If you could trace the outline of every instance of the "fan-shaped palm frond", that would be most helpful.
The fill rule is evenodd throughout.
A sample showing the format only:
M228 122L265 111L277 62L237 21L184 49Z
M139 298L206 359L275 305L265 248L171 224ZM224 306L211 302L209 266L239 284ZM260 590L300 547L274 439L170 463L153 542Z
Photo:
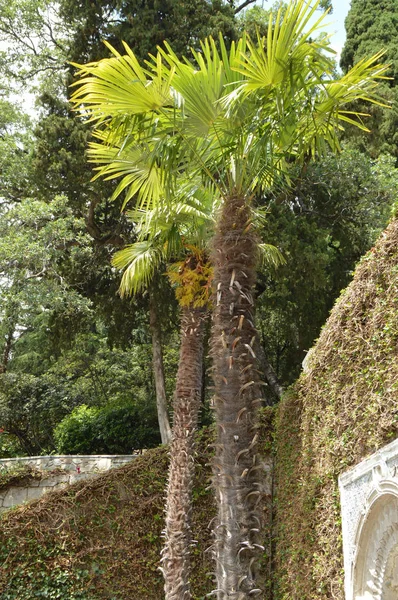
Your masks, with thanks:
M259 252L260 263L268 267L278 268L280 266L286 264L286 260L280 250L276 246L269 244L264 243L260 243L259 246L260 254Z
M161 248L153 244L151 240L137 242L128 246L114 254L112 261L113 266L119 269L125 269L122 278L119 290L122 296L127 296L133 293L141 292L147 288L162 261L163 257Z
M103 177L107 180L120 179L119 183L116 187L112 197L115 200L122 192L126 191L121 209L134 197L141 206L146 206L158 203L160 199L165 197L164 170L158 167L150 148L143 144L131 144L122 148L91 142L89 149L89 156L98 164L103 165L95 168L98 172L94 178Z
M147 71L142 68L134 54L124 42L126 55L121 55L105 40L106 45L112 53L114 57L83 65L74 64L79 69L78 74L84 84L73 93L73 100L76 104L81 101L90 106L90 116L92 120L102 120L107 117L113 117L123 114L140 114L159 110L162 106L172 105L173 101L170 95L170 81L173 75L172 71L168 70L166 76L162 66L162 61L158 57L149 77ZM80 85L80 82L72 85Z
M137 209L128 211L127 216L134 222L138 239L136 243L128 246L122 250L115 253L112 264L119 269L124 269L120 290L122 296L141 292L148 287L156 271L162 263L179 260L190 251L190 247L205 247L209 240L213 231L214 217L218 202L213 189L199 186L199 182L182 180L176 191L176 197L174 203L165 203L156 205L150 210Z

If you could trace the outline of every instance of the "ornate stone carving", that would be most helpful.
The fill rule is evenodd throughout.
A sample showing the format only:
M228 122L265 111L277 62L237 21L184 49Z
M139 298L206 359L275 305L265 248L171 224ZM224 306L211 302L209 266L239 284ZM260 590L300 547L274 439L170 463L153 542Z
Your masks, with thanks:
M346 600L398 600L398 439L343 475L339 479L342 513Z

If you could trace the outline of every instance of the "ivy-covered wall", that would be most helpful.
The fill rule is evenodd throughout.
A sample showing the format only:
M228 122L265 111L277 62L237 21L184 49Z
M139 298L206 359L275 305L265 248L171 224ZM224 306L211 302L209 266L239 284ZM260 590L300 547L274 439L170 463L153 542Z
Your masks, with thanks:
M168 459L167 447L149 451L121 468L113 469L94 479L78 483L64 490L55 491L28 505L13 510L0 517L0 600L31 600L35 598L66 600L161 600L163 593L162 577L158 569L164 522L164 496ZM209 554L203 551L211 544L210 532L207 526L214 513L211 490L207 489L209 473L208 435L202 435L198 450L195 489L194 535L198 543L194 550L194 588L198 599L211 589L211 562Z
M34 502L6 513L0 517L0 600L31 600L35 598L58 600L163 600L163 577L158 569L164 525L164 500L168 461L168 448L161 447L149 451L123 467L112 470L91 480L77 483L63 490L53 492ZM195 600L203 600L214 587L213 575L214 566L209 549L212 545L211 524L215 515L215 505L210 485L213 432L205 428L199 433L196 455L196 474L194 491L193 534L196 543L193 550L192 586ZM270 523L271 488L270 443L273 411L265 408L262 415L261 429L263 462L265 467L263 516L265 526ZM265 527L264 552L262 563L262 584L265 588L269 579L271 556L271 543L269 528ZM9 484L16 483L11 478Z
M354 280L339 299L308 360L306 370L285 397L278 410L275 436L277 449L276 466L277 495L276 510L277 515L274 583L275 597L284 600L344 600L341 525L338 484L338 475L398 436L398 221L394 220L376 245L362 260L355 273Z

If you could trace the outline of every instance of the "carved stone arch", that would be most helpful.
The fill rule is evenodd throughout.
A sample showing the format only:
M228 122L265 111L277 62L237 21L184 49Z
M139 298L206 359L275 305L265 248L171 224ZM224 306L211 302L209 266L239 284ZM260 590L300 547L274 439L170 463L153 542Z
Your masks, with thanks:
M353 581L353 590L352 599L357 600L397 600L398 596L398 486L395 482L385 481L378 484L376 489L368 500L368 509L359 522L356 538L357 548L354 564Z

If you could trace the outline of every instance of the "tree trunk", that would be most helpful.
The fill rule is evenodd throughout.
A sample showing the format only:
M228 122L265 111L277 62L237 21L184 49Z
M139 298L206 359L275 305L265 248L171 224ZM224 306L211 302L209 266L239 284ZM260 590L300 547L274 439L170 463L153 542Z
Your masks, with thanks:
M3 351L0 366L0 374L6 373L11 354L14 337L15 332L17 324L17 316L10 309L10 314L6 313L5 317L5 321L9 323L8 331L6 337Z
M215 531L215 551L218 600L238 600L251 599L261 593L256 584L256 560L262 548L259 543L261 486L261 468L257 455L257 425L258 409L262 401L262 396L254 349L257 337L254 321L252 288L254 284L258 242L251 226L250 202L238 195L233 195L225 200L215 236L213 253L215 300L211 346L213 361L215 389L214 402L217 428L216 455L214 461L214 481L218 511L218 519Z
M203 350L205 310L201 308L184 307L182 311L180 356L174 400L173 427L167 494L166 511L165 546L163 551L162 566L165 579L165 600L188 600L192 598L190 588L190 547L192 543L191 529L192 491L194 471L194 444L201 398L202 380Z
M279 401L281 399L284 393L284 389L280 382L274 369L268 359L266 355L263 347L260 342L256 345L259 355L259 362L261 371L265 376L270 389Z
M160 329L158 319L155 299L151 295L150 302L150 325L152 340L153 364L153 371L155 383L157 411L162 444L168 444L171 440L171 429L167 409L167 400L165 388L165 381L163 360Z
M10 330L6 338L3 354L0 366L0 374L5 373L7 369L8 364L11 352L14 332L14 328Z

